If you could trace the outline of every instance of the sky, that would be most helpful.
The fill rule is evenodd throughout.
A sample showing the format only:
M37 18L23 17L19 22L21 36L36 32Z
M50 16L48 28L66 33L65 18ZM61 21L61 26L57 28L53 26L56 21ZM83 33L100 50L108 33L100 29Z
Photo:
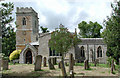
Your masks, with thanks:
M15 7L14 8L13 15L12 15L15 19L16 21L16 16L15 11L16 13L16 7L31 7L38 13L39 23L40 26L46 27L51 31L52 31L56 28L58 28L60 24L62 24L70 30L68 31L74 32L75 30L75 28L77 28L77 32L79 32L78 25L78 24L83 21L90 22L88 21L97 22L103 26L103 21L108 17L106 16L110 16L112 10L111 5L111 3L113 3L117 0L6 0L1 2L13 2Z

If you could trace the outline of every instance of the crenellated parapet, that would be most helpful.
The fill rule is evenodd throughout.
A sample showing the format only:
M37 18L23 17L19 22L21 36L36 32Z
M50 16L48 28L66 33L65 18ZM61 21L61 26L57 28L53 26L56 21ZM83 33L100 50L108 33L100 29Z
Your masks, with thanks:
M38 15L37 11L36 13L35 11L32 7L28 8L30 7L17 7L16 10L17 10L16 14L21 13L35 13L33 14Z

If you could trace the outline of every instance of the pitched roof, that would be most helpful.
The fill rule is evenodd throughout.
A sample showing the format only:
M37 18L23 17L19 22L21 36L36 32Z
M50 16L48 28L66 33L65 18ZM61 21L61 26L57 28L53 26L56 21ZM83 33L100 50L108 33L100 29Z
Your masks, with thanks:
M39 45L39 41L35 41L37 42L31 42L30 45Z

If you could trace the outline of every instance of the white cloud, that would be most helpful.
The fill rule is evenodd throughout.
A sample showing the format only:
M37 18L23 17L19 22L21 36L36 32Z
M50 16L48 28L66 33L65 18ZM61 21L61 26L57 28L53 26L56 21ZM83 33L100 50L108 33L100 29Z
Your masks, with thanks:
M41 25L47 27L51 30L52 30L57 27L61 23L67 27L68 27L70 31L74 31L75 30L73 29L78 27L78 23L79 23L84 20L85 21L91 21L95 22L96 21L101 24L102 24L103 20L107 17L105 16L109 16L111 12L111 7L110 5L112 1L113 3L113 0L5 0L8 1L13 2L15 3L15 7L33 7L38 14L39 16L40 27ZM15 17L15 14L14 15Z

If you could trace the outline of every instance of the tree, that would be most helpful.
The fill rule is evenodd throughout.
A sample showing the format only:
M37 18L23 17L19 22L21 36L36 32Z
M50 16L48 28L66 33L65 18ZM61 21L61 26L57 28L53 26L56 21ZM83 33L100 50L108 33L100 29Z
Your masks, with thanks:
M118 61L120 57L120 1L118 2L116 3L118 4L113 5L115 4L111 4L112 10L112 15L109 17L106 18L108 19L104 21L104 25L106 28L102 34L104 39L104 41L107 45L107 56L110 57L110 56L115 59L116 59L118 65Z
M44 33L49 32L48 28L46 28L42 26L40 27L42 31L42 33Z
M1 6L0 9L1 13L2 11L2 20L0 20L2 23L1 25L2 29L2 52L6 55L4 56L9 56L12 51L15 50L16 40L15 34L17 33L14 32L14 28L12 28L11 23L14 19L12 17L12 12L14 8L14 4L9 2L10 3L1 3L2 8Z
M78 24L78 28L80 29L80 33L79 33L81 37L86 38L100 38L100 31L102 28L102 26L96 22L94 24L91 20L88 25L87 22L83 21L82 22Z
M71 47L76 45L77 43L77 42L81 41L77 38L77 34L76 36L77 33L73 34L69 32L67 28L63 27L62 27L58 29L57 29L51 33L51 39L49 41L49 47L53 50L55 50L55 52L63 54L62 55L62 60L61 58L62 62L62 66L64 67L64 59L64 54L66 54ZM63 67L63 71L62 69L61 67L62 73L64 73L63 76L66 76L66 74L65 67L64 69Z

